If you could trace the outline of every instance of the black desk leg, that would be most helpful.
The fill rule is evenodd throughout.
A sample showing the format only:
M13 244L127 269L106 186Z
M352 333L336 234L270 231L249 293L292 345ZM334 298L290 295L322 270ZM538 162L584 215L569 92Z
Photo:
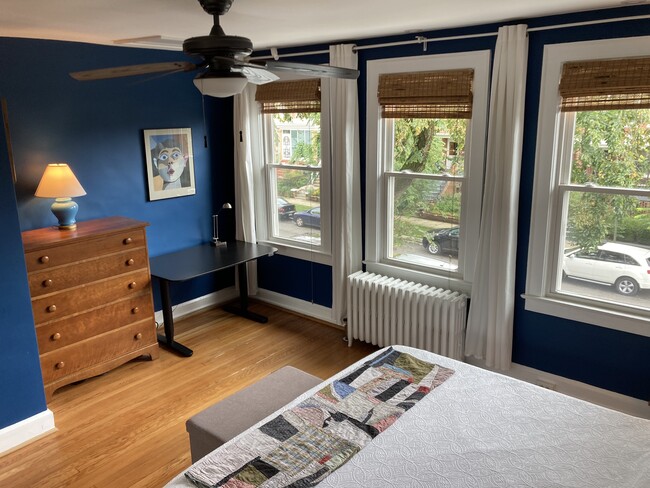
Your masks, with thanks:
M172 308L172 304L170 294L169 281L164 279L159 279L160 290L161 294L163 318L164 322L165 337L158 335L158 341L161 346L168 348L186 357L192 356L193 352L192 350L174 340L174 329Z
M224 310L237 315L262 323L268 322L268 318L262 315L248 311L248 294L247 271L246 263L241 263L237 265L239 282L240 296L240 306L238 307L231 305L224 305Z

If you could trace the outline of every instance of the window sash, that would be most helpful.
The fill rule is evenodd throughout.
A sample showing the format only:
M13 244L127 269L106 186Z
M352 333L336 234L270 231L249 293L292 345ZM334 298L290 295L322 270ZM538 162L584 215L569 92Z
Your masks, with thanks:
M298 164L283 164L275 161L273 137L274 131L272 118L274 114L261 114L263 149L264 157L258 162L257 167L261 170L257 173L256 180L262 189L258 194L259 210L257 217L258 237L261 242L267 242L276 246L281 254L300 259L331 265L331 204L330 189L331 185L329 139L329 114L327 110L322 110L321 115L320 131L321 137L321 166L310 166ZM321 239L320 246L284 237L278 237L277 227L279 223L276 200L277 196L277 182L275 176L276 168L315 172L320 174ZM323 107L328 107L327 94L327 89L324 93ZM314 207L320 204L315 202ZM327 79L322 81L327 84Z
M542 73L533 194L526 277L525 310L649 337L648 316L636 312L628 307L610 307L592 300L582 300L553 292L559 274L556 269L560 254L560 239L565 239L562 230L566 218L563 214L561 201L558 197L560 184L569 182L569 164L560 165L562 152L567 155L571 154L572 145L565 135L569 125L573 135L573 125L567 119L573 112L558 113L562 99L558 90L564 65L577 60L592 60L597 57L605 60L644 57L650 56L649 36L549 45L545 47Z

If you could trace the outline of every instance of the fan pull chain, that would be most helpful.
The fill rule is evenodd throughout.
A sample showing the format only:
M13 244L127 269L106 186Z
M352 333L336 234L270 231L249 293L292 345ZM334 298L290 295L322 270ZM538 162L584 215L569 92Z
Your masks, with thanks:
M203 123L204 135L204 148L208 148L207 135L206 125L205 106L205 96L203 95L201 96L202 106Z

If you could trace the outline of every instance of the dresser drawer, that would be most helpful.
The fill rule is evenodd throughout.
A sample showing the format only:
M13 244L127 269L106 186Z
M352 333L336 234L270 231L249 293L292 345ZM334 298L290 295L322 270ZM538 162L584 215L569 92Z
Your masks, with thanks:
M110 331L147 318L154 328L153 307L150 294L146 293L127 299L118 301L103 307L37 326L36 330L39 352L43 354Z
M116 358L152 344L156 343L155 330L150 319L138 322L60 349L41 355L41 364L43 380L46 385L61 378L81 370Z
M29 281L30 293L33 298L46 294L57 292L72 287L92 282L138 269L146 268L148 264L146 248L139 248L99 258L29 274Z
M26 252L25 257L28 272L32 272L96 257L107 254L140 247L145 249L146 243L146 237L143 229L132 229L130 230L93 239L86 239L81 242L72 242L52 247L44 247L38 250Z
M81 311L100 307L120 299L138 294L144 290L150 291L150 278L148 268L146 268L112 278L77 287L57 293L45 295L31 300L35 323L40 324L62 318Z

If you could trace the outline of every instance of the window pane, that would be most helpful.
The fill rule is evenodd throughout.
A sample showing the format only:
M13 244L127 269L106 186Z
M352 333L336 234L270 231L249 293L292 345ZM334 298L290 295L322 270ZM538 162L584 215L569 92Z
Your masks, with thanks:
M468 120L462 119L394 119L393 158L392 171L408 171L412 173L437 174L448 174L460 176L464 175L464 149L467 124Z
M274 164L286 164L316 166L321 166L320 127L320 113L294 114L272 114Z
M562 260L560 264L562 271L558 286L558 291L582 297L650 309L650 209L647 201L634 197L599 193L572 191L567 196L568 206Z
M390 258L422 266L451 271L458 271L458 262L459 242L461 235L459 224L460 214L461 184L451 181L439 181L414 178L394 177L392 181L393 195L392 228L392 240L389 244Z
M650 176L650 109L633 110L589 111L576 113L576 118L571 171L571 183L578 184L590 183L600 186L631 188L648 188L648 180Z
M269 173L271 205L275 208L271 212L272 221L270 226L272 238L289 240L302 245L321 247L320 204L321 184L320 180L321 162L321 150L320 113L281 113L269 114L273 135L273 163L280 166L269 167ZM301 166L306 169L288 168L282 165Z
M277 211L273 215L273 237L292 240L304 244L309 244L317 246L321 246L320 205L320 171L280 168L272 168L272 181L275 181L275 189L277 197Z

